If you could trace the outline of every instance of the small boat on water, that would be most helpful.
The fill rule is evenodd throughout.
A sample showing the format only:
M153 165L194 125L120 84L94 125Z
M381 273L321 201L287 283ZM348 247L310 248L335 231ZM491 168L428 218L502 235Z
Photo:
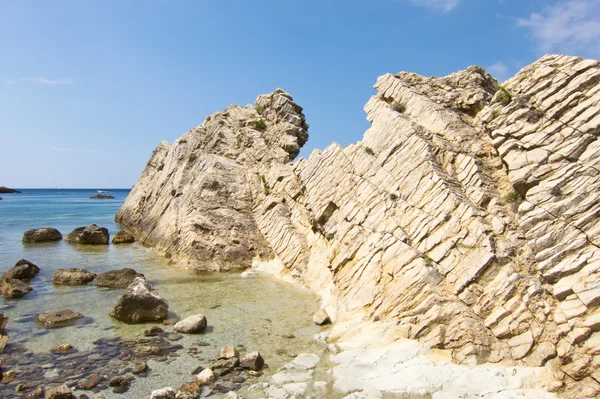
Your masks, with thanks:
M107 194L110 192L107 190L97 190L97 193L100 194Z

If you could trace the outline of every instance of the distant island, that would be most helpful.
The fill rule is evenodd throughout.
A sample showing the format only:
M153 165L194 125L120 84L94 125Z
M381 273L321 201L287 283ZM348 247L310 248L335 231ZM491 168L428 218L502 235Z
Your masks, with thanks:
M97 194L98 195L91 196L90 199L114 199L114 196L109 195Z
M4 186L0 186L0 193L3 194L16 194L21 193L21 191L9 188Z

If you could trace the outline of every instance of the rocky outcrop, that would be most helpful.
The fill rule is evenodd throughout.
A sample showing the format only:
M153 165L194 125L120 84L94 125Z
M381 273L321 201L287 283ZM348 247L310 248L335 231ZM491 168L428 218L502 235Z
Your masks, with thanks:
M2 278L17 279L26 281L31 279L37 275L40 270L38 266L24 259L20 259L15 265L15 266L5 272L2 276Z
M140 323L146 321L159 321L165 319L168 314L168 305L166 301L160 297L150 284L144 278L136 277L116 304L110 311L109 315L118 320L128 323Z
M21 191L5 187L6 186L0 186L0 194L16 194L21 193Z
M56 270L52 279L52 283L56 285L68 285L72 286L79 285L83 285L87 284L96 278L96 274L84 269L78 268L72 268L70 269L58 269Z
M135 271L134 269L128 268L117 270L113 270L99 274L91 283L99 287L112 288L126 288L133 283L136 277L144 278L144 275Z
M371 126L362 141L344 148L335 144L291 165L288 161L297 154L296 147L283 145L274 134L290 127L297 146L305 141L306 125L299 108L281 91L257 98L256 107L230 107L183 136L171 146L163 142L154 153L140 179L116 217L147 244L191 268L218 270L248 266L254 256L264 269L303 284L321 294L325 312L338 326L350 322L394 322L388 338L413 338L430 347L449 350L456 363L488 362L529 366L547 366L558 380L565 382L564 397L593 397L600 394L600 250L599 185L600 67L597 61L565 56L547 56L525 68L501 86L479 66L441 78L427 78L411 73L387 74L377 79L376 92L365 107ZM232 250L241 248L243 256L230 257Z
M57 229L51 228L38 228L36 229L32 229L25 232L24 233L22 240L23 243L38 243L47 242L62 241L62 235Z
M71 243L93 245L108 245L109 241L109 233L107 228L98 226L95 224L91 224L93 225L80 227L75 229L65 237L65 241Z
M110 195L96 194L98 195L91 196L90 199L114 199L115 197Z
M266 180L257 166L272 163L286 164L296 156L308 137L306 123L300 107L281 89L271 94L258 97L255 107L234 105L207 118L204 123L184 135L172 145L163 142L156 148L141 177L118 212L115 220L128 228L142 244L154 247L181 264L197 270L224 270L249 268L255 256L269 257L272 253L254 218L254 190L265 189Z
M127 231L121 230L113 237L112 242L114 244L118 244L131 243L135 242L135 237Z

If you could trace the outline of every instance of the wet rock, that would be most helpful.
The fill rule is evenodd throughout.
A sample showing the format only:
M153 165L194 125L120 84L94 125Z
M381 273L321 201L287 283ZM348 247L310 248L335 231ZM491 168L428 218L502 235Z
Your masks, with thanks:
M41 387L37 387L37 388L30 392L23 395L22 398L23 399L30 399L39 398L43 396L43 390Z
M197 399L202 389L201 384L197 382L192 382L186 383L181 386L177 392L176 397L178 399Z
M6 298L18 298L22 297L31 291L32 291L32 287L26 283L22 281L17 279L5 278L0 278L0 293Z
M32 229L25 232L24 233L22 240L23 243L32 243L53 242L62 240L62 235L57 229L51 228L39 228L35 229Z
M212 370L207 368L207 369L202 370L197 376L197 382L200 384L208 384L214 381L215 379L215 375L213 371Z
M8 322L8 316L3 315L5 314L0 313L0 334L4 333L5 328Z
M146 373L148 370L148 366L146 362L142 362L140 363L135 363L133 367L131 372L136 375Z
M72 345L68 344L62 344L53 349L53 351L58 352L68 352L72 350L73 349Z
M65 241L72 243L91 245L108 245L109 241L109 236L108 229L103 227L98 226L95 224L91 224L93 225L80 227L74 230L65 237Z
M96 278L96 274L81 268L71 268L69 269L58 269L56 270L52 279L53 284L60 285L83 285L87 284Z
M159 335L165 332L164 331L164 330L157 326L152 326L152 327L144 331L144 335L148 337L158 336Z
M61 384L63 385L47 388L45 391L44 399L72 399L73 397L71 389L65 384Z
M218 359L224 359L237 358L239 357L239 353L237 349L235 347L231 346L226 346L222 348L221 348L220 352L218 356Z
M20 259L14 266L2 275L3 278L8 278L22 280L29 280L39 273L40 268L36 265L24 259Z
M131 243L135 242L135 237L127 231L121 230L113 237L112 242L114 244L118 244Z
M195 368L191 373L192 375L196 375L203 371L205 368L203 366L199 366Z
M318 325L323 325L331 323L331 319L327 313L324 309L320 309L313 317L313 321Z
M262 369L264 365L264 360L259 352L252 352L243 356L240 360L240 366L247 369L258 371Z
M82 380L77 384L77 389L89 390L95 387L104 380L104 376L97 374L90 374L89 376Z
M38 325L50 328L59 327L71 324L80 319L84 317L81 313L72 311L71 309L65 309L60 311L45 313L41 314L37 316L35 320Z
M144 278L144 275L135 271L134 269L128 268L117 270L113 270L97 275L95 279L91 283L99 287L116 288L126 288L133 283L136 277Z
M126 392L129 387L130 383L134 378L133 376L127 375L125 376L117 376L110 379L108 385L113 388L113 392L117 393L121 393Z
M167 317L168 313L168 303L156 293L151 284L144 279L136 277L133 283L127 289L114 307L108 314L118 320L128 323L138 323L146 321L154 321L161 320Z
M201 333L206 329L207 325L207 320L205 316L201 314L190 316L179 322L174 325L174 330L183 333Z
M9 371L2 372L2 379L1 377L2 382L6 382L14 380L16 378L16 374L14 370L7 370Z
M164 388L152 391L151 396L150 394L150 399L175 399L177 391L173 388L169 387Z

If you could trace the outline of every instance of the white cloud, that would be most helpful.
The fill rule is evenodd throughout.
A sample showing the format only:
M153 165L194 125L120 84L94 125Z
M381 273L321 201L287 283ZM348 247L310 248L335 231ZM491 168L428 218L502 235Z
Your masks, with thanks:
M571 0L569 1L559 1L537 13L533 13L527 18L517 18L517 26L530 29L542 52L560 52L570 54L598 57L600 56L600 0Z
M454 9L458 4L461 0L408 0L412 3L419 6L422 6L438 11L448 12Z
M505 63L501 62L497 62L492 65L486 67L486 70L495 78L500 82L504 82L506 80L510 77L510 73L509 68Z
M76 84L73 80L69 78L63 78L51 79L46 77L40 76L33 76L31 77L25 77L12 80L5 81L4 83L8 85L12 85L16 84L20 82L31 82L44 85L61 85Z

